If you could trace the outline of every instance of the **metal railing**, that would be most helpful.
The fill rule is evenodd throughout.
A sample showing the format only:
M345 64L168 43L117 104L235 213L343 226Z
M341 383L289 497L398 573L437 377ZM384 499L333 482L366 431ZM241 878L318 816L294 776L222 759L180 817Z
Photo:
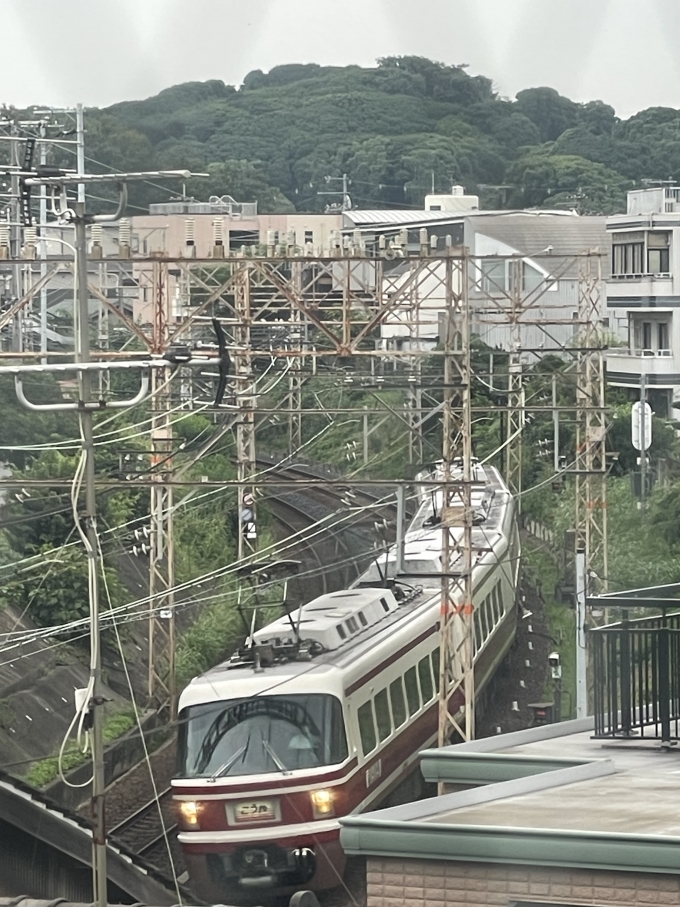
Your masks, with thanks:
M630 620L624 619L620 622L591 630L590 637L593 652L594 686L595 738L635 738L660 739L664 744L678 739L680 727L680 612Z
M649 357L660 358L667 358L672 357L673 353L671 349L642 349L620 348L609 348L606 354L608 358L623 357L645 358Z

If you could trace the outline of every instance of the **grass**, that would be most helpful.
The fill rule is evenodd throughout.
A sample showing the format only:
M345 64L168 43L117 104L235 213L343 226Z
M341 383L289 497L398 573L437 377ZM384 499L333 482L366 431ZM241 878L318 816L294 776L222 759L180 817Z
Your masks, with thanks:
M24 779L27 783L36 788L43 788L56 779L59 773L59 754L44 758L34 763L29 770ZM109 743L117 739L129 731L135 724L134 711L129 707L125 707L120 710L111 714L106 718L103 730L104 743ZM66 746L62 761L62 771L65 773L90 760L91 756L89 752L84 754L72 744Z

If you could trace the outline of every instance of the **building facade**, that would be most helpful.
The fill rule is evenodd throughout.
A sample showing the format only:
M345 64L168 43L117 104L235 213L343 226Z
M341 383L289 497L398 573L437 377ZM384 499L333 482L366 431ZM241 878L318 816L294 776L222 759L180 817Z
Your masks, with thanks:
M579 905L627 907L680 903L680 837L675 806L679 786L676 755L658 749L653 740L607 741L593 739L593 719L582 719L502 735L421 753L421 768L426 781L443 783L446 792L438 797L342 819L341 841L347 853L367 857L367 907L422 907L434 904L444 907L575 907Z
M627 214L609 217L607 221L611 254L611 272L607 288L607 307L613 332L621 345L607 352L607 374L609 384L629 389L631 397L637 398L643 375L653 407L662 415L669 415L672 403L680 401L680 219L680 188L662 186L628 192Z

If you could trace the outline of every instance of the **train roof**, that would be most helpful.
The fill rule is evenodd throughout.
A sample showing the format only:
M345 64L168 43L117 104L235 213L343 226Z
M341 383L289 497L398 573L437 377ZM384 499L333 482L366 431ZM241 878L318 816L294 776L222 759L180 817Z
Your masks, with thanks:
M341 697L350 675L361 671L367 659L376 660L382 648L391 653L403 631L411 640L432 623L432 600L440 593L442 529L436 522L426 526L423 514L432 508L432 497L424 498L405 537L403 572L396 578L399 588L408 590L399 597L381 581L386 572L394 578L397 552L392 549L378 559L383 564L380 569L373 563L352 588L325 594L276 619L254 633L250 645L255 651L284 653L270 663L238 655L193 679L180 697L180 708L201 703L281 692L284 685L286 694L325 692ZM480 515L479 524L473 530L474 570L491 569L507 545L512 498L496 469L477 468L475 485L473 489L473 506Z

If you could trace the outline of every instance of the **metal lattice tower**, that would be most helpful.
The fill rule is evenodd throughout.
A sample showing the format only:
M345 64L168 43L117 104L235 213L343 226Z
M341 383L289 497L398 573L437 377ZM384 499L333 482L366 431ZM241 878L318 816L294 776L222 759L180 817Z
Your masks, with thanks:
M453 732L466 741L475 737L474 649L474 611L472 577L472 513L471 368L468 293L468 261L463 257L446 261L446 304L444 316L444 393L442 454L443 470L441 524L442 530L442 579L439 710L439 746L447 744ZM462 708L462 719L457 718Z
M150 602L148 684L149 699L160 707L167 707L173 715L175 706L175 649L173 491L171 470L173 441L171 419L172 403L170 385L170 368L152 371L151 424L151 455L149 589ZM167 349L170 327L170 301L168 289L168 262L159 259L153 263L152 352L159 354Z
M240 265L235 273L234 292L234 339L235 343L234 358L236 397L239 413L236 429L236 457L237 461L239 530L238 539L238 555L239 561L256 549L256 504L253 480L256 468L255 416L254 378L252 366L251 327L252 320L251 305L251 295L253 271L248 265Z
M603 581L605 590L608 575L606 478L607 474L606 454L607 412L605 405L605 388L602 321L602 291L601 260L599 254L590 254L579 259L579 307L578 314L580 329L578 344L576 400L577 404L575 537L577 549L584 549L586 553L586 570L595 572Z
M510 323L510 352L508 362L508 382L506 436L505 440L506 446L506 481L511 491L516 494L520 494L522 487L522 434L525 422L524 396L521 351L521 327L520 323L523 305L523 260L514 258L509 263L511 277L509 317Z

